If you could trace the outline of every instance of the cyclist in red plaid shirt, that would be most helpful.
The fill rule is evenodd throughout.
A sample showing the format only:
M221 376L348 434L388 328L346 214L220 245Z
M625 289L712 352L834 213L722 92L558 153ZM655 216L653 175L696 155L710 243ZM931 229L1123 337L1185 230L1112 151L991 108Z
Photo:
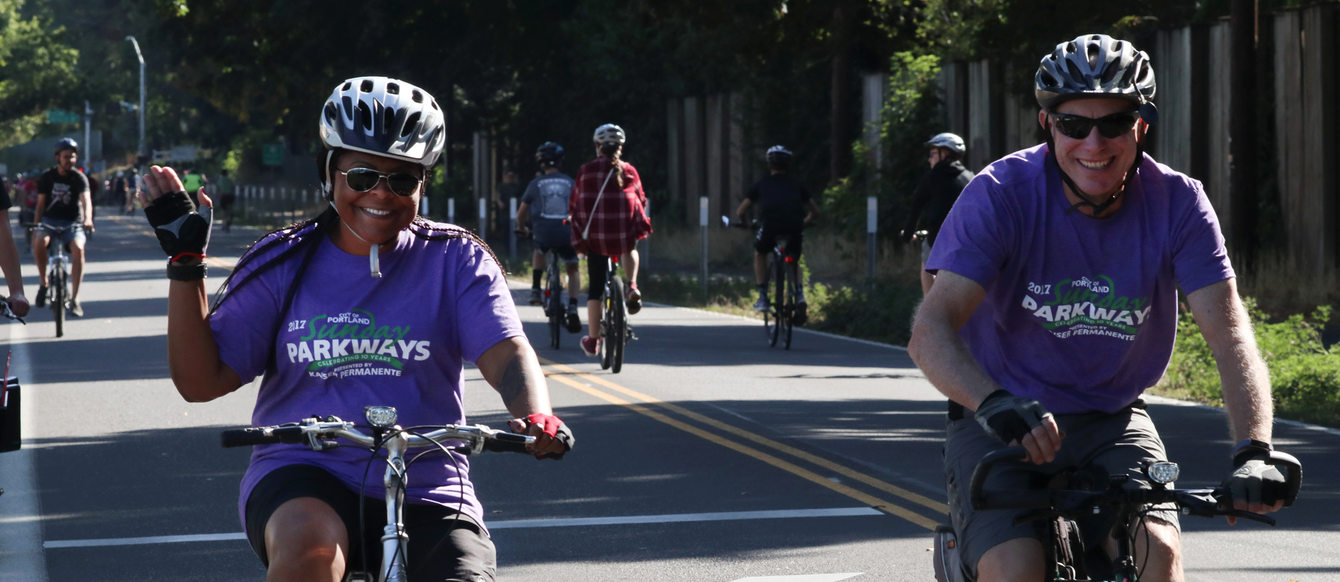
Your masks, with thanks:
M622 262L628 281L627 313L634 314L640 311L642 297L637 285L638 261L636 242L647 237L653 230L646 212L646 198L636 168L621 159L622 148L627 136L619 125L605 124L597 128L592 138L599 156L580 168L571 193L569 207L572 217L572 245L580 253L586 254L588 262L588 321L590 334L581 340L581 347L588 356L595 356L600 335L599 323L603 313L603 292L605 281L605 259L610 256L622 256Z

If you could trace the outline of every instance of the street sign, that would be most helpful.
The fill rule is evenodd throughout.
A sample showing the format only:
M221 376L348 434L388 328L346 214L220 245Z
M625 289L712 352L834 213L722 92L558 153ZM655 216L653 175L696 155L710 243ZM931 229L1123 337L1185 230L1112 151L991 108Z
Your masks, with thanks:
M264 166L281 166L283 162L283 149L282 144L267 144L262 146L262 161Z
M77 123L81 120L79 114L75 112L53 109L47 111L47 118L49 123Z

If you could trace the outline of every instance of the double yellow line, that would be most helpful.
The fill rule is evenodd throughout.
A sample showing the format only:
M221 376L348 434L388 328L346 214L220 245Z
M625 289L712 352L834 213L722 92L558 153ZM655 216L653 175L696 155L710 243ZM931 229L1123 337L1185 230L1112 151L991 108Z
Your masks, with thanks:
M548 378L605 401L625 408L672 427L761 461L879 510L933 531L938 520L928 518L906 507L910 503L932 510L941 520L949 512L946 505L819 456L767 438L750 431L722 422L609 381L603 377L582 372L569 366L541 358L541 362L546 366ZM761 448L805 462L881 492L872 494L834 480ZM713 428L726 436L710 431L702 426ZM899 501L892 501L883 494L894 496ZM671 415L693 421L696 425Z

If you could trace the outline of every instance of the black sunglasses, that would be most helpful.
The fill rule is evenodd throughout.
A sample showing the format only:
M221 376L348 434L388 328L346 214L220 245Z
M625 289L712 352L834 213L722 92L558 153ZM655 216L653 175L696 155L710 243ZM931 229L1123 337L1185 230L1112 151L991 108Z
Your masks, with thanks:
M1130 111L1107 115L1097 119L1077 115L1061 113L1050 113L1053 122L1060 133L1073 139L1082 140L1087 138L1092 128L1096 125L1101 136L1109 139L1116 138L1130 131L1139 117L1136 112Z
M384 173L368 168L351 168L349 171L337 170L340 174L344 175L347 185L356 192L367 192L373 189L384 177L390 190L397 195L404 197L412 196L423 180L412 174L400 172L392 173Z

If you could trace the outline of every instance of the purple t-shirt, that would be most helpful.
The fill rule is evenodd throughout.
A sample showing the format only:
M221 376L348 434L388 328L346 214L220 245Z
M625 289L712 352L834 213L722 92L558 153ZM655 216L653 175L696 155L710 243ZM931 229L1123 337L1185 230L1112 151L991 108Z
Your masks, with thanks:
M466 422L462 399L463 365L504 339L524 335L501 268L481 245L465 237L429 241L402 230L394 250L380 254L382 279L370 277L368 257L346 254L324 235L302 278L288 312L280 313L287 289L295 278L302 251L234 291L209 320L223 361L245 382L263 374L251 423L258 426L287 423L318 414L364 423L364 405L388 405L397 407L401 427ZM313 464L331 472L356 491L366 472L365 493L382 498L384 462L373 462L368 471L369 453L352 445L318 453L301 444L256 446L241 484L239 512L244 514L245 503L256 483L267 473L287 464ZM482 511L470 481L468 458L453 453L451 459L434 453L411 465L406 500L412 503L434 503L462 510L483 524ZM260 256L243 269L249 271L269 258Z
M959 333L978 363L1011 394L1038 400L1048 410L1059 413L1118 410L1134 401L1146 388L1156 383L1167 367L1176 335L1178 286L1187 293L1234 276L1216 216L1200 183L1145 156L1115 215L1099 220L1068 208L1056 163L1042 145L1003 157L982 171L965 189L945 221L927 262L927 270L947 270L974 280L986 289L985 299Z

